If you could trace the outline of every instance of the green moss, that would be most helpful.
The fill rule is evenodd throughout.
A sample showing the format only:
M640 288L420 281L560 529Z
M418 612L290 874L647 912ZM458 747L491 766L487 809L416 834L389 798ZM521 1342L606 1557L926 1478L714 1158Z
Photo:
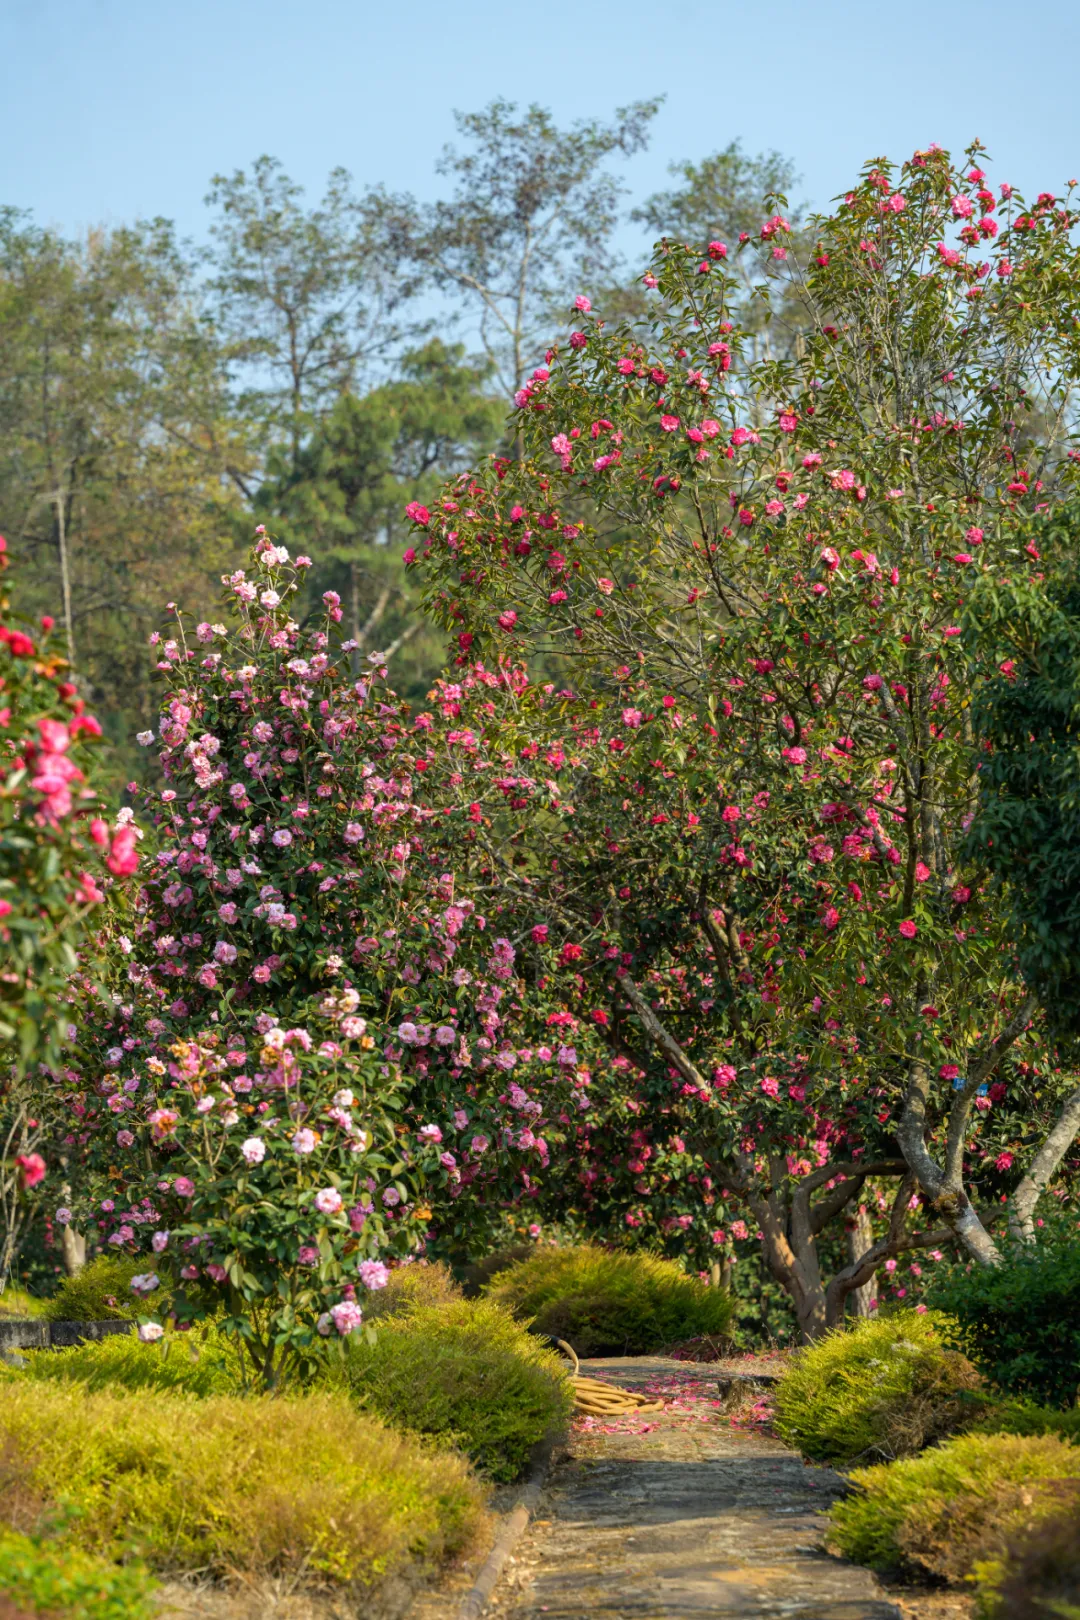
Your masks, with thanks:
M149 1620L157 1612L149 1600L154 1584L140 1564L123 1567L80 1553L69 1546L0 1530L0 1592L16 1607L33 1612L44 1611L68 1620Z
M797 1354L777 1390L775 1427L780 1436L811 1459L843 1464L874 1456L890 1458L913 1454L928 1444L969 1424L978 1414L980 1377L965 1357L947 1348L948 1321L934 1314L905 1311L877 1319L866 1319L853 1328L836 1330Z
M573 1400L560 1359L529 1334L507 1313L488 1301L458 1301L439 1307L416 1307L404 1315L380 1321L374 1343L351 1341L346 1362L347 1384L356 1402L391 1423L460 1448L487 1476L503 1482L520 1475L536 1442L550 1429L567 1423Z
M83 1267L76 1275L65 1278L56 1294L46 1302L44 1314L51 1320L96 1321L135 1318L142 1307L130 1287L131 1277L149 1269L145 1257L135 1258L124 1255L102 1254Z
M11 1460L0 1479L0 1523L25 1522L28 1513L61 1515L67 1539L84 1551L109 1558L136 1553L159 1575L199 1572L218 1578L244 1576L369 1589L416 1558L432 1564L460 1552L474 1536L482 1515L483 1491L461 1458L433 1452L356 1410L344 1394L323 1393L299 1398L186 1396L149 1391L93 1391L80 1384L20 1379L6 1382L0 1402L0 1454Z
M1027 1437L969 1434L901 1462L856 1471L851 1477L858 1492L832 1509L829 1545L843 1556L881 1571L913 1567L946 1580L963 1581L978 1563L996 1556L1020 1524L1029 1524L1058 1507L1062 1480L1080 1478L1080 1451L1053 1436Z
M590 1244L569 1248L543 1248L501 1273L487 1289L487 1295L542 1332L568 1341L581 1356L649 1353L697 1336L729 1338L735 1309L726 1291L709 1288L674 1264L645 1254L611 1252Z

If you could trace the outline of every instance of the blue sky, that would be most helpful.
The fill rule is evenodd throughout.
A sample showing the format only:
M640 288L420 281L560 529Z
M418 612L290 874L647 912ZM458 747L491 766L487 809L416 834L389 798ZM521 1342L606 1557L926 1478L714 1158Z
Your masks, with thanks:
M625 168L636 197L663 185L669 160L706 155L739 136L751 152L774 146L795 158L810 202L823 205L852 179L863 159L883 153L903 155L932 140L959 146L975 134L991 148L994 176L1030 190L1055 188L1080 170L1080 100L1074 91L1080 16L1075 0L1049 0L1030 14L1002 0L908 8L851 0L763 5L634 0L574 6L500 0L306 0L0 0L0 59L5 65L0 201L32 209L38 221L70 230L162 213L197 237L206 229L202 201L209 177L270 151L316 196L331 165L344 164L358 181L434 195L433 159L453 133L453 108L476 109L496 95L549 105L560 121L609 112L618 104L663 92L668 96L648 151Z

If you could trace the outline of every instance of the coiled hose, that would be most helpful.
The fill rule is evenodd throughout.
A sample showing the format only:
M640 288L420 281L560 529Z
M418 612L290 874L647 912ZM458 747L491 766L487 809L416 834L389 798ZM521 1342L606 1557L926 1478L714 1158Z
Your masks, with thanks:
M574 1391L575 1412L585 1415L601 1417L619 1417L663 1411L663 1401L589 1377L580 1375L580 1361L572 1346L562 1339L549 1339L551 1343L567 1356L573 1367L570 1382Z

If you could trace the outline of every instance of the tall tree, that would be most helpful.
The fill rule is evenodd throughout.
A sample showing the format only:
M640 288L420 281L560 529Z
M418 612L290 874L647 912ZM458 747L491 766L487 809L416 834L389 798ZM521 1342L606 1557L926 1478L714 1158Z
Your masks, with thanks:
M232 411L214 329L201 312L192 262L163 220L69 242L10 211L0 216L0 522L14 548L29 557L20 579L20 605L62 619L78 681L98 701L113 737L147 724L149 663L144 637L131 633L140 620L149 630L165 598L186 581L199 598L207 598L206 582L228 556L221 540L221 510L239 502L250 471L251 453Z
M218 212L211 229L212 286L243 403L271 437L283 436L296 460L307 432L341 394L356 387L369 364L388 355L403 333L394 320L413 287L401 274L393 222L398 204L380 189L356 198L348 171L337 167L331 172L322 203L306 209L303 188L289 178L276 159L263 155L250 170L214 176L206 202Z
M519 116L516 105L498 98L480 113L454 115L468 149L446 148L437 170L455 183L452 197L414 212L406 236L415 261L430 274L437 286L469 299L478 313L481 341L506 394L515 394L547 346L556 310L589 278L610 273L621 186L604 165L615 153L627 157L644 148L660 100L640 101L617 111L611 124L588 119L560 131L548 111L534 104Z

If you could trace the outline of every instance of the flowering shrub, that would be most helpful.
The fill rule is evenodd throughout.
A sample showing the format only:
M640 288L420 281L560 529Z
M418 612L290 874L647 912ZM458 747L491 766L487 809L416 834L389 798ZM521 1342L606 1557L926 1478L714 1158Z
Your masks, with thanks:
M897 169L874 164L832 217L814 221L815 251L801 264L779 214L739 250L786 257L812 320L804 351L785 363L752 363L723 256L664 243L646 279L665 301L655 322L620 329L584 314L576 342L550 356L517 397L525 458L477 473L413 516L428 602L454 634L460 664L554 648L565 656L569 686L542 705L502 704L487 737L502 766L473 805L499 873L499 901L531 937L568 1011L625 1066L620 1113L642 1202L624 1218L646 1228L676 1180L696 1185L695 1229L711 1206L720 1247L736 1226L719 1218L729 1197L760 1229L766 1261L790 1293L805 1334L839 1320L848 1294L903 1251L956 1239L985 1262L998 1252L970 1197L969 1177L986 1197L1047 1184L1073 1139L1066 1131L1045 1163L1020 1145L1049 1131L1066 1086L1033 997L1015 969L1009 912L967 837L978 745L970 730L971 697L997 670L966 657L960 631L971 588L1037 573L1046 563L1048 505L1075 484L1076 464L1060 426L1079 362L1072 204L1045 193L1030 209L1008 185L991 194L973 151L959 170L935 147ZM817 1238L867 1192L874 1241L825 1281ZM598 1154L595 1181L616 1168Z
M364 1292L385 1280L385 1264L463 1222L463 1198L473 1227L498 1219L502 1198L530 1188L550 1154L538 1122L546 1107L514 1074L535 1056L520 1040L527 1016L511 941L490 929L470 893L474 845L466 838L448 853L433 835L475 753L472 734L447 724L435 749L432 715L411 716L386 688L378 665L355 679L332 591L320 621L302 629L288 612L298 575L283 549L261 536L251 570L228 576L227 624L203 624L158 643L165 692L159 740L164 786L145 795L161 848L132 908L112 921L108 1012L84 984L72 1014L79 1031L79 1059L55 1074L51 1098L68 1116L63 1144L81 1192L59 1218L93 1219L105 1244L147 1256L139 1285L148 1303L178 1287L183 1311L222 1302L270 1380L281 1360L360 1326ZM538 1064L550 1088L571 1067L546 1048Z
M102 819L100 798L88 784L86 744L101 736L101 725L85 709L61 652L51 646L52 621L44 618L38 628L14 620L1 584L10 559L0 536L0 939L5 968L0 977L0 1046L5 1060L25 1069L33 1060L55 1058L66 1036L63 994L76 964L75 950L86 922L102 899L109 875L128 876L138 865L133 827L111 827Z
M57 1062L67 1037L66 998L81 941L114 879L131 875L138 865L134 829L122 822L109 826L100 799L88 781L90 758L86 745L102 735L97 719L86 712L66 660L51 638L52 620L44 617L38 626L18 621L10 612L3 581L11 558L0 535L0 982L0 1221L4 1234L0 1258L0 1287L7 1278L25 1224L27 1196L45 1179L44 1135L29 1074L35 1062Z

